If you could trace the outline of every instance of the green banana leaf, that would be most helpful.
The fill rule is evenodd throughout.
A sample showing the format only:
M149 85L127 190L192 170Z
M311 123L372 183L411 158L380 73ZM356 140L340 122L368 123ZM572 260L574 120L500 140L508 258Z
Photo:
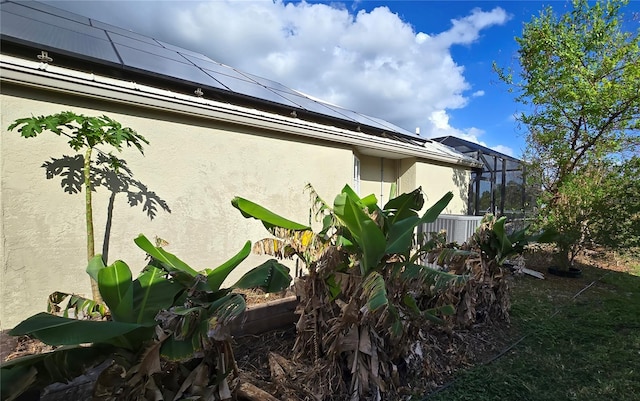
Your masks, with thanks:
M233 207L239 210L245 218L253 218L261 221L267 230L271 231L272 229L277 227L295 231L311 230L309 226L294 222L278 215L259 205L243 198L239 197L235 197L231 202Z
M134 322L133 311L133 290L132 275L130 269L127 264L121 261L117 261L109 266L99 270L98 275L98 286L102 297L112 314L113 320L121 322Z
M230 273L243 261L248 257L251 251L251 242L247 241L242 249L234 256L220 266L207 273L207 281L210 288L214 292L219 290L221 285Z
M384 255L386 242L384 235L378 225L368 216L365 213L359 205L352 200L347 193L342 193L335 198L334 205L334 213L342 225L346 227L355 243L359 246L362 257L360 265L361 272L363 276L376 267Z
M292 279L289 273L289 269L285 266L279 263L275 259L271 259L254 268L241 277L231 288L239 288L243 289L256 288L260 288L267 292L277 292L288 288Z
M435 221L440 214L446 207L453 197L453 192L448 192L438 201L425 212L421 218L417 218L412 216L402 220L394 224L390 227L387 235L385 252L388 254L403 253L410 249L415 227L421 224L428 223Z
M133 314L135 317L135 323L146 325L150 325L155 324L155 317L160 310L168 309L173 304L175 299L185 288L177 283L166 278L166 272L153 266L147 266L144 270L133 283Z
M390 200L383 208L384 211L388 218L388 224L392 225L400 221L414 216L418 217L418 211L421 210L424 205L424 199L421 188L419 188L409 193L404 193Z
M364 198L360 198L352 188L348 184L345 185L341 191L342 194L346 194L351 200L363 209L366 208L368 209L369 213L373 213L374 211L378 209L377 202L377 198L372 194L368 195Z
M99 271L105 267L105 265L102 258L102 255L98 254L89 260L89 262L86 271L94 281L98 282L98 275Z
M160 262L167 271L171 273L181 272L186 273L192 277L195 277L199 274L187 264L174 255L159 247L154 246L144 235L140 234L134 241L138 246L140 248L159 262Z
M141 324L110 321L99 321L79 320L55 316L43 312L32 316L23 321L8 333L13 336L29 335L34 337L49 345L74 345L88 343L114 343L121 336L147 326Z

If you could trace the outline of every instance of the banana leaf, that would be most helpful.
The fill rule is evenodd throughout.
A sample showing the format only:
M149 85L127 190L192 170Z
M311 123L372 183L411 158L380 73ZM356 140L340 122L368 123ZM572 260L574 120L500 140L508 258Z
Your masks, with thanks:
M384 306L389 304L385 280L382 275L376 271L372 271L364 280L362 284L363 288L363 294L366 298L367 309L373 312Z
M155 317L160 310L168 309L174 302L177 296L184 290L183 286L175 282L168 280L165 276L166 272L153 266L147 266L144 270L133 283L133 313L135 317L135 323L146 325L150 325L155 324Z
M149 326L135 323L131 323L111 321L95 321L71 319L52 315L43 312L32 316L23 321L8 333L13 336L30 335L49 345L75 345L87 343L107 343L111 344L120 342L120 337L139 329Z
M354 241L358 245L362 258L360 266L361 272L363 276L376 267L384 255L386 243L384 235L378 225L368 216L365 213L359 205L355 203L347 193L342 193L335 198L334 205L334 213L340 222L346 227Z
M233 207L239 210L245 218L253 218L262 221L263 225L270 231L274 228L279 227L288 230L298 231L303 230L310 230L309 226L294 222L278 215L259 205L243 198L239 197L235 197L231 202Z
M417 280L422 283L428 288L433 287L435 291L446 289L450 286L457 286L465 284L469 279L469 277L465 275L458 275L437 270L426 266L414 264L407 264L400 275L401 279L405 281Z
M352 188L348 184L343 187L341 194L346 194L351 200L363 209L366 208L371 213L378 209L377 203L377 199L375 195L371 194L361 199Z
M275 259L271 259L254 268L241 277L231 288L239 288L243 289L256 288L260 288L267 292L277 292L288 288L292 279L289 273L289 269L285 266L279 263Z
M98 254L89 260L89 262L86 271L94 281L98 282L98 274L100 270L106 267L102 258L102 255Z
M127 264L121 261L117 261L107 267L103 268L98 271L98 285L100 294L110 310L114 320L121 322L133 322L133 290L132 275L130 269Z
M444 196L425 212L421 218L417 218L412 216L402 220L394 224L390 227L387 235L385 252L388 254L403 253L410 249L411 247L414 230L418 225L435 221L440 214L446 207L453 197L453 192L448 192Z
M174 255L159 247L154 246L144 235L140 234L134 241L139 247L156 260L161 263L162 267L171 273L177 273L179 272L186 273L192 277L195 277L199 274L187 264Z
M251 251L251 242L247 241L242 249L234 256L220 266L207 273L207 282L211 290L215 292L219 290L221 285L230 273L232 271L243 261L248 257Z
M404 193L392 199L384 205L383 209L388 218L388 224L392 225L400 221L414 216L418 217L418 211L421 210L424 205L424 199L421 188L419 188L409 193Z
M81 347L76 345L58 348L55 351L17 358L3 363L0 368L0 380L1 400L13 400L28 389L39 390L49 384L56 382L67 382L86 372L86 370L104 361L107 355L111 353L113 347L105 346Z

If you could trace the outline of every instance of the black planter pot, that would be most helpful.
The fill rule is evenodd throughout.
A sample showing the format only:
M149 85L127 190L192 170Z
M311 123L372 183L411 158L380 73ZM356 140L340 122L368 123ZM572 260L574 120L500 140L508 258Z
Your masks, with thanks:
M570 267L568 270L555 266L550 266L548 269L548 273L554 275L564 277L572 278L576 278L581 277L582 273L582 270L574 267Z

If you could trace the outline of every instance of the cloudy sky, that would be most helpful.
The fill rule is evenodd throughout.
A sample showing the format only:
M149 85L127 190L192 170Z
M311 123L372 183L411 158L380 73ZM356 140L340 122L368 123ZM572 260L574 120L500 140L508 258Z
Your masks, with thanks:
M387 120L410 131L420 130L421 134L430 137L453 135L476 142L511 155L519 156L524 146L522 135L513 116L519 112L519 107L492 71L492 61L504 66L513 65L517 46L513 37L520 35L523 24L542 9L544 3L529 1L397 1L295 2L275 0L140 1L86 1L45 1L55 6L147 35L166 42L200 52L217 61L247 72L274 80L315 97L366 114ZM565 1L551 1L552 6L562 12L567 6Z

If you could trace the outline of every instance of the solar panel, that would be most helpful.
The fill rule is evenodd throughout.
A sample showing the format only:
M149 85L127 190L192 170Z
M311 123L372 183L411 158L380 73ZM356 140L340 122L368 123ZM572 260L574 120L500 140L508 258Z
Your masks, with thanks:
M122 66L127 70L144 73L157 77L191 83L198 86L215 88L251 98L278 104L288 107L367 126L424 141L425 139L384 120L368 116L314 99L277 82L237 70L214 61L202 54L163 42L134 32L33 1L25 2L3 1L0 5L2 12L2 23L0 27L1 39L53 53L55 58L55 52L83 59Z
M300 107L274 92L256 83L241 79L238 79L227 75L218 73L214 71L203 69L206 73L221 83L230 90L238 94L258 99L265 100L287 106L297 108Z
M135 32L124 29L92 19L90 19L90 24L94 27L124 36L151 44L158 45L158 42L152 38L142 35L135 33Z
M146 52L115 43L114 45L122 59L125 68L132 69L141 70L165 77L178 79L205 86L214 87L220 89L227 89L217 81L193 65L177 61L154 54Z
M154 45L134 39L129 38L125 36L110 32L108 32L108 36L110 37L114 44L122 45L126 47L165 58L184 63L189 64L183 57L176 52L163 47L158 43Z
M291 93L277 91L280 95L288 99L294 103L300 106L302 109L319 114L329 116L349 121L349 122L353 123L356 121L343 114L338 113L332 109L326 107L321 103L313 100L307 97L299 95L295 95Z
M2 4L2 10L6 12L30 19L34 21L50 25L56 27L99 38L107 41L108 39L104 31L99 29L94 28L88 25L89 20L86 18L86 24L51 14L13 3L10 2Z
M289 88L277 82L261 77L255 75L240 71L237 72L252 80L259 83L264 86L271 89L275 89L279 91L289 93L295 95L300 96L300 93Z
M167 43L159 40L156 40L156 42L161 44L162 46L166 48L180 53L184 55L187 55L200 59L211 61L209 58L202 54L186 49L176 46Z
M209 72L213 72L226 75L235 78L253 82L246 77L235 70L235 69L228 67L209 59L205 60L200 58L194 57L190 55L181 53L182 56L191 62L195 65L201 68L205 69Z
M35 1L29 1L27 2L21 2L20 4L25 7L31 8L37 10L57 16L78 22L89 26L89 18L70 12L54 7L44 3L40 3Z
M99 39L94 36L87 35L53 25L47 24L28 18L6 12L3 6L2 15L2 23L0 27L0 31L3 37L11 37L24 44L26 43L39 49L51 52L57 51L64 54L77 55L106 61L120 65L120 61L110 42L106 40Z

